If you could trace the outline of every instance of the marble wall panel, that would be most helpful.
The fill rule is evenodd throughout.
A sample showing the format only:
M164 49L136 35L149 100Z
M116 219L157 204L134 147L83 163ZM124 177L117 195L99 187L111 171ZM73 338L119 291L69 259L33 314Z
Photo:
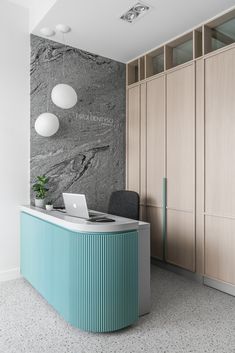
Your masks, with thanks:
M44 174L50 177L48 198L53 200L54 204L58 206L63 205L62 192L86 193L88 208L106 211L110 193L114 190L124 189L125 182L125 65L122 63L32 35L31 40L31 153L30 169L32 184L36 176ZM59 83L68 83L76 90L78 97L78 102L74 108L67 110L63 110L55 106L51 100L50 95L52 88ZM33 127L38 116L47 111L56 114L60 122L60 129L54 136L47 138L39 136ZM31 190L31 200L33 204L34 196Z

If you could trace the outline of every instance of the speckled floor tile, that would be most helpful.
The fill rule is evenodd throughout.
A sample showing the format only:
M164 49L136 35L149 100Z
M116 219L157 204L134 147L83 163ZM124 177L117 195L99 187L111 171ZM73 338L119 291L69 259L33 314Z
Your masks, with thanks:
M178 275L153 266L152 271L152 310L150 314L143 317L132 327L115 333L103 334L95 334L83 332L68 325L46 302L24 279L0 283L0 353L126 353L204 353L235 353L235 298L215 290L208 288L184 278Z

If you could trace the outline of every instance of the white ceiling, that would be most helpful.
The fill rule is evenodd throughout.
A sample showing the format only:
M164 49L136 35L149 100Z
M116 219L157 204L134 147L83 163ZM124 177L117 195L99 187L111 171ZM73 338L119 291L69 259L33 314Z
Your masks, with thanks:
M11 2L17 5L24 6L22 7L29 8L30 3L29 0L9 0L9 2Z
M31 32L36 26L44 17L54 4L57 0L7 0L10 2L28 9L30 18L29 19L29 31Z
M221 12L235 5L235 0L149 0L143 1L152 7L151 11L133 24L126 23L118 18L139 0L54 0L54 4L34 28L33 33L41 36L40 29L45 26L54 28L56 24L61 23L68 24L73 30L65 36L66 44L97 54L117 60L122 62L126 62L186 31L207 20ZM60 42L64 42L60 33L50 39Z

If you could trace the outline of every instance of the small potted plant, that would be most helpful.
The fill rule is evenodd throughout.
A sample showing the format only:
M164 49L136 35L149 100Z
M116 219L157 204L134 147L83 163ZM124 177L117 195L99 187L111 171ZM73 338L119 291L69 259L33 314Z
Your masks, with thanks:
M35 182L32 187L33 189L36 193L35 202L35 206L38 207L43 208L45 203L45 199L48 189L46 186L49 180L45 175L41 176L37 176L36 184Z
M51 200L50 200L46 203L46 207L45 205L47 211L52 211L53 209L53 205Z

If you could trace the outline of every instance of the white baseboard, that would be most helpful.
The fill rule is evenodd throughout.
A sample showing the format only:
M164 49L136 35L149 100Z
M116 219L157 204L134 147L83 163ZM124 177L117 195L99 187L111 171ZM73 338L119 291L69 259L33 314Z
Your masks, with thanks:
M5 271L0 271L0 282L1 282L17 279L21 277L20 272L20 268L15 268Z

